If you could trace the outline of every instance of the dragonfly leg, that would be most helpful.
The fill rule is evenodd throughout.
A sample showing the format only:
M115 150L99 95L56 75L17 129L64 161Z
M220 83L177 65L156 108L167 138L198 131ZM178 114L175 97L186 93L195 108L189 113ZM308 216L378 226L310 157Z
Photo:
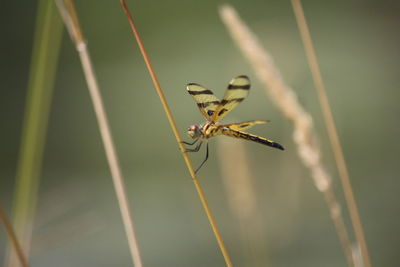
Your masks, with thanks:
M186 152L198 152L203 142L199 142L201 143L198 143L194 149L190 149L186 148Z
M209 155L209 149L208 144L207 142L206 151L206 156L204 160L200 165L195 171L196 175L197 173L203 165L207 160Z
M182 141L183 144L189 145L193 145L200 139L195 139L192 143L188 142Z

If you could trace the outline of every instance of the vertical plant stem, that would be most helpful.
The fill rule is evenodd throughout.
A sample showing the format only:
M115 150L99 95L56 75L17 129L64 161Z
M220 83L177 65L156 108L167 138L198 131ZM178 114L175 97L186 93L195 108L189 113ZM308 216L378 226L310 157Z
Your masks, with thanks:
M265 224L260 213L260 207L257 198L256 188L254 184L254 177L251 166L251 161L244 144L245 141L235 140L220 138L217 143L217 149L222 181L223 181L230 210L236 221L239 222L241 237L241 242L243 245L243 251L247 251L244 262L249 266L269 266L266 261L268 252L264 243L265 231Z
M235 10L230 6L225 5L220 10L221 18L226 25L232 37L250 63L259 79L263 84L272 101L278 106L281 111L292 123L294 127L293 138L298 148L299 156L303 163L309 170L314 181L316 188L323 194L328 207L349 266L354 266L351 245L348 233L343 221L339 204L332 191L331 178L322 163L320 155L320 149L317 143L312 118L299 103L295 93L284 81L281 74L274 64L273 60L267 51L263 48L255 35L240 18Z
M34 215L36 208L38 190L40 182L40 178L44 147L45 143L49 113L51 102L57 63L62 36L62 22L58 15L53 1L49 0L40 0L38 4L31 63L27 91L25 112L22 130L22 134L16 178L16 186L13 207L13 218L12 220L16 234L21 243L21 245L27 256L29 255ZM7 253L5 266L16 266L16 255L10 247Z
M7 233L8 237L12 244L12 246L16 252L18 258L20 263L23 267L28 267L28 263L24 254L21 246L17 239L17 238L11 224L8 219L6 214L2 206L0 204L0 222L2 223L6 233Z
M332 149L333 150L343 189L355 233L356 238L360 246L363 260L365 267L370 267L371 265L363 229L356 202L353 192L347 167L342 148L337 132L329 102L326 92L321 73L311 38L300 0L291 0L292 4L300 32L304 45L307 57L310 67L315 87L318 93L319 99L330 141Z
M63 15L63 19L66 19L65 23L68 28L80 57L81 62L94 108L107 159L110 169L117 197L128 242L132 259L135 267L141 267L143 266L135 233L134 226L125 189L124 181L112 137L108 121L94 70L78 19L74 5L72 0L65 0L65 7L61 1L58 2L60 11Z
M126 4L126 0L121 0L121 4L126 15L128 19L131 29L135 37L154 85L157 92L159 96L170 125L178 143L179 147L182 152L183 157L192 178L201 202L208 218L212 229L216 238L221 251L225 260L227 266L232 266L232 263L214 218L212 214L207 201L203 190L200 184L196 175L191 161L182 142L182 139L180 135L174 119L162 89L153 68L138 31L136 27L131 14Z

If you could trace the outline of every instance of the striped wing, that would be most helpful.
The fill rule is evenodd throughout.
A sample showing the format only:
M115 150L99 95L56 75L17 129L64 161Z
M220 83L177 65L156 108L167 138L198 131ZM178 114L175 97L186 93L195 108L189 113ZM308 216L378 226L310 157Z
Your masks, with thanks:
M253 121L249 121L245 122L237 123L228 124L220 125L222 127L226 127L233 130L238 131L244 130L254 126L255 125L260 124L264 124L269 122L270 121L260 120L257 120Z
M250 81L248 77L244 75L241 75L231 80L229 84L223 99L220 104L215 110L214 114L211 119L211 121L218 122L237 106L241 102L246 98L249 92L250 86Z
M248 140L262 144L275 148L282 150L284 150L284 147L278 143L260 136L255 135L248 133L235 130L227 128L224 128L222 132L224 135L238 138Z
M217 108L220 104L220 103L219 99L215 96L211 90L205 88L198 84L194 83L189 83L186 88L187 88L188 93L193 97L200 111L207 120L210 121Z

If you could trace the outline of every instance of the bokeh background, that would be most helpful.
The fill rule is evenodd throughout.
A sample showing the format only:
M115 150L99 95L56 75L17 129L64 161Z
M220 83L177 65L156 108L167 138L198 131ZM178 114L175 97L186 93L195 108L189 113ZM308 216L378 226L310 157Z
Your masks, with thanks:
M276 140L285 145L287 151L283 152L246 142L247 155L251 164L263 233L259 238L257 260L260 266L345 266L346 262L323 197L315 188L308 172L299 160L292 138L292 126L265 95L253 72L233 42L219 18L217 9L223 1L128 1L182 135L189 124L200 123L203 119L184 87L189 82L197 82L213 90L221 97L229 80L236 75L247 74L252 80L252 93L226 120L270 119L272 123L266 126L257 126L253 132ZM394 1L305 1L303 4L346 157L373 264L377 266L398 266L398 253L400 248L399 179L400 94L399 89L400 5ZM75 1L97 73L128 191L140 246L145 266L223 266L224 262L149 76L118 1ZM36 216L34 225L31 266L132 266L118 206L92 106L78 57L68 35L64 32L49 120ZM36 15L37 1L1 1L0 124L0 203L11 213ZM340 202L344 204L340 185L299 33L289 1L227 1L234 6L273 56L287 83L295 89L300 101L313 116L323 152L323 160L333 177L333 184ZM201 181L235 266L252 266L239 225L228 206L226 192L220 177L219 158L216 150L218 140L212 140L209 163L199 172ZM2 229L0 235L0 266L4 259L7 237ZM195 166L203 159L203 152L192 156ZM350 226L347 209L343 208L346 224Z

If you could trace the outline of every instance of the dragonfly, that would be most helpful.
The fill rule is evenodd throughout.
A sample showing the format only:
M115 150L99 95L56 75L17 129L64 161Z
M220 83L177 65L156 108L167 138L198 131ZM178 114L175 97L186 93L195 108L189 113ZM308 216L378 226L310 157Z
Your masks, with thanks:
M186 152L198 152L202 144L206 142L206 157L200 165L195 171L196 174L207 160L209 155L208 139L219 135L223 135L252 141L258 143L272 147L277 149L284 150L284 147L278 143L268 139L242 131L256 125L270 122L266 120L256 120L237 123L225 124L219 124L220 121L248 96L250 88L250 79L245 75L241 75L232 79L229 84L222 100L220 100L214 95L212 91L196 83L189 83L186 87L188 92L194 99L201 113L206 120L205 124L199 125L195 124L188 127L187 134L195 141L191 142L182 142L188 146L197 145L193 148L186 148Z

